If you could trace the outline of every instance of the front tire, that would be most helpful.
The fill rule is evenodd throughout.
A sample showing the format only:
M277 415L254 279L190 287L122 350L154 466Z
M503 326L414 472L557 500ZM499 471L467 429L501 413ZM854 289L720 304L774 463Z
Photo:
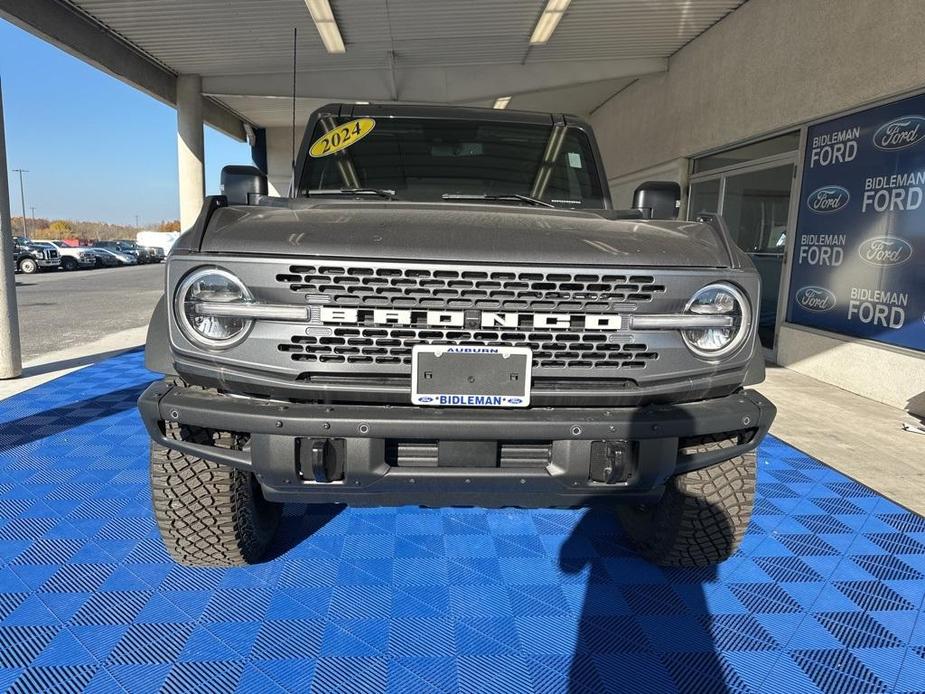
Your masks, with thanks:
M26 258L21 260L19 266L20 271L24 274L35 274L38 270L38 266L35 260L30 258Z
M206 567L247 566L260 560L274 536L280 520L282 505L265 500L260 487L253 474L175 451L151 442L150 473L154 513L164 544L176 561L189 566ZM169 435L194 443L234 448L237 439L232 433L180 426L168 431Z
M65 256L61 262L62 268L66 271L73 271L77 269L78 265L77 261L70 257Z
M619 508L618 513L625 532L641 554L650 561L662 566L701 567L719 563L732 556L738 547L749 523L754 501L756 470L755 452L749 452L714 465L675 476L667 483L665 493L658 503L649 506ZM706 438L701 444L703 450L716 450L723 446Z

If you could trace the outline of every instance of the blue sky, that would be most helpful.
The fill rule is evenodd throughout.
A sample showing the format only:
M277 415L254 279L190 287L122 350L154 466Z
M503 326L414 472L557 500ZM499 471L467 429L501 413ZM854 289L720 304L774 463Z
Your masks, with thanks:
M136 214L142 226L178 216L176 133L176 111L145 94L0 19L0 68L5 116L8 168L30 170L25 176L26 208L34 206L37 217L81 219L134 224ZM208 193L217 193L220 167L229 163L250 163L250 148L206 126L206 187ZM19 176L9 172L12 215L21 214Z

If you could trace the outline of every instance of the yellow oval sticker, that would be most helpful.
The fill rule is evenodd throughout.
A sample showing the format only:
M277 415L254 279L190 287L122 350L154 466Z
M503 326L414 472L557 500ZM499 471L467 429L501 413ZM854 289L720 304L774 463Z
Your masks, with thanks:
M325 157L340 151L354 144L367 135L374 129L376 122L371 118L360 118L337 126L315 141L311 146L309 152L310 156L314 158Z

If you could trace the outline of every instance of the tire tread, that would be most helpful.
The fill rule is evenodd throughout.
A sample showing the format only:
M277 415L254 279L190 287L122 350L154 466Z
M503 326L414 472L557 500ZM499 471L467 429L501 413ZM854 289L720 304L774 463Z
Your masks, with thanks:
M754 502L756 471L755 452L749 452L711 466L677 475L667 482L665 493L659 502L645 510L629 508L619 510L624 529L644 556L655 563L664 566L706 566L723 561L735 553L747 529ZM728 439L706 436L690 444L703 452L729 448Z
M169 449L151 442L150 475L155 518L166 548L178 562L191 566L240 566L258 561L275 533L282 507L264 500L249 473ZM199 444L234 447L239 443L233 433L173 425L167 429L168 436Z

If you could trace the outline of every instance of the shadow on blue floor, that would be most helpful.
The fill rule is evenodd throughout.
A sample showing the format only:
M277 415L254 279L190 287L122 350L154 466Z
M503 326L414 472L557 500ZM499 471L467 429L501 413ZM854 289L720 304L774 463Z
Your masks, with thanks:
M193 570L172 563L160 542L149 510L146 437L133 401L153 376L143 369L141 353L131 353L77 372L0 403L0 689L19 691L338 691L445 692L912 691L925 689L925 520L773 438L760 447L758 501L750 528L739 554L715 569L658 569L633 554L609 514L562 511L287 508L272 562L233 570Z

